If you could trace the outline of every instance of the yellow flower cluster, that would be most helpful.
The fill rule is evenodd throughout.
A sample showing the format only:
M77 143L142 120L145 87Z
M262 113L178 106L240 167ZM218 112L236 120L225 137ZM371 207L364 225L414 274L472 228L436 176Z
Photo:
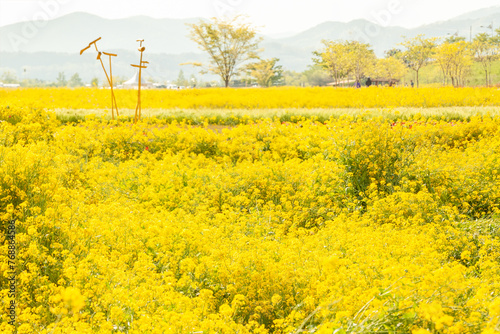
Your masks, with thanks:
M265 89L232 89L220 88L176 90L142 90L142 108L218 108L222 109L267 108L378 108L401 107L425 107L480 106L496 106L500 104L500 91L496 88L421 88L417 89L400 87L401 88L373 87L360 89L320 87L305 88L297 87L278 87ZM75 89L65 88L29 88L16 90L6 89L0 89L0 100L7 105L27 100L38 101L47 108L88 109L97 109L110 108L110 91L105 89L81 88ZM135 109L137 100L137 94L136 90L116 89L115 94L119 108L130 109Z
M500 119L484 116L452 123L433 117L393 122L386 118L342 117L322 123L309 120L286 124L270 119L213 132L209 125L194 126L151 119L135 124L125 121L107 121L90 117L81 123L59 125L53 113L28 107L2 107L0 117L0 318L0 333L56 333L302 333L497 333L500 325ZM13 220L16 225L16 326L9 325L8 243L4 232Z

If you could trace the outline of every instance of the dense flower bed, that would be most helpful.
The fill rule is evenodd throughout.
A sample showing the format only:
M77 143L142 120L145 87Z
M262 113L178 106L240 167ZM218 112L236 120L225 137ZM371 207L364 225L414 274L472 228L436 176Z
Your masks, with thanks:
M450 87L438 88L385 88L373 87L360 89L344 88L319 88L282 87L265 89L229 89L221 88L176 90L158 89L142 90L142 108L220 108L224 109L265 108L351 108L430 107L476 106L500 106L500 90L496 88L454 88ZM96 109L111 108L111 99L109 89L81 88L77 89L47 88L28 88L26 89L0 89L0 101L6 105L29 101L36 101L48 108L89 109ZM119 109L124 108L135 110L137 101L137 90L131 90L115 89L115 93Z
M0 107L0 263L2 275L0 279L0 332L9 333L14 329L8 322L9 249L5 231L11 222L16 223L16 292L18 333L297 333L304 331L323 333L498 333L500 317L500 119L484 116L451 123L436 117L424 118L417 116L403 122L384 118L342 117L322 123L306 120L290 123L267 120L214 131L208 124L196 127L183 123L166 123L153 118L136 124L124 121L108 121L89 117L83 123L60 125L53 113L31 107Z

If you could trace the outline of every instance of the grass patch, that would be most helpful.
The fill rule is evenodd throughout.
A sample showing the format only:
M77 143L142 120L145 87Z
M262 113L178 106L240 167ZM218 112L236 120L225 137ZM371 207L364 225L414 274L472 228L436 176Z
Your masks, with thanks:
M337 108L327 109L319 108L315 109L297 108L269 109L234 109L230 110L224 109L144 109L142 113L142 119L153 117L170 123L175 121L180 122L184 121L194 125L206 123L224 125L234 125L243 124L261 119L278 119L282 122L296 122L302 119L314 119L320 122L324 122L331 118L338 118L344 116L361 116L365 119L380 117L395 121L403 121L413 119L417 116L426 117L440 117L447 121L467 121L473 116L482 116L486 115L497 116L500 112L500 107L452 107L430 108L416 108L403 107L399 108ZM111 111L107 109L55 109L58 120L64 123L72 123L84 121L86 117L92 115L111 120ZM134 118L135 109L120 109L120 118L129 120Z

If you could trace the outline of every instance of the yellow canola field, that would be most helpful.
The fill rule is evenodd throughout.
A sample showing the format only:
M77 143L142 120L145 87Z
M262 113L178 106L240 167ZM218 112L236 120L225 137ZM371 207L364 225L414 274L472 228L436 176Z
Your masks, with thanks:
M60 125L53 113L28 107L0 107L0 307L0 333L12 333L15 327L9 324L9 250L6 232L8 224L16 224L16 333L303 333L498 333L500 322L500 119L486 116L448 123L437 118L416 117L402 123L380 118L343 117L322 123L305 120L293 124L267 120L212 132L208 126L195 127L152 119L135 124L89 118L83 123Z
M263 108L371 108L416 107L489 106L500 106L500 90L496 88L454 88L450 87L438 88L384 88L374 87L358 89L348 88L321 88L281 87L265 89L233 89L219 88L174 90L158 89L142 90L142 108L211 108L234 109L246 108L250 109ZM20 102L35 101L47 108L86 109L96 109L111 108L111 95L109 89L80 88L76 89L64 88L29 88L25 89L0 89L0 100L5 105L12 105ZM118 108L135 109L137 101L137 90L114 89Z

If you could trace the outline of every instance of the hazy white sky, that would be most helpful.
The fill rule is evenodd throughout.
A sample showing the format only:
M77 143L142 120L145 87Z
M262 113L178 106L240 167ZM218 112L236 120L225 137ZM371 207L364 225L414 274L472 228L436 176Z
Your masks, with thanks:
M250 20L262 33L271 34L302 31L325 21L336 21L347 22L359 18L363 18L382 25L393 25L407 27L413 27L451 18L469 11L500 5L500 0L351 0L184 0L0 0L0 26L33 19L50 19L70 13L79 11L92 13L110 19L139 15L145 15L157 18L184 18L201 17L208 18L216 16L239 14L248 15Z

